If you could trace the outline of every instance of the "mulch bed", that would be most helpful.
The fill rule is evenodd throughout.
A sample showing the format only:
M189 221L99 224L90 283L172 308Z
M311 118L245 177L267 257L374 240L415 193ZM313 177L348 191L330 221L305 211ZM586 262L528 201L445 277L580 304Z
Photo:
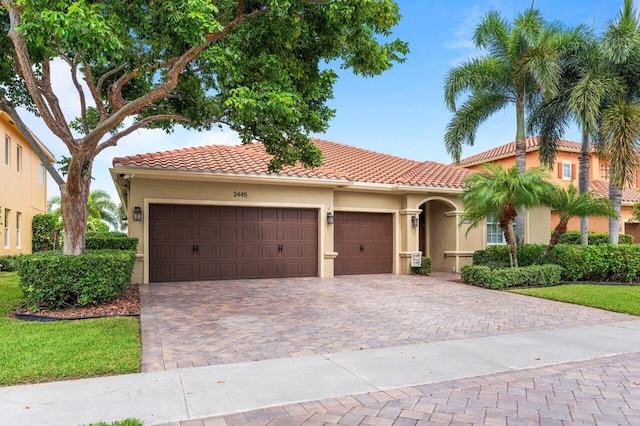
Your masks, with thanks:
M87 306L78 308L52 309L42 308L37 311L30 311L25 304L17 308L13 313L18 317L24 319L39 320L37 319L48 320L79 319L90 318L120 316L135 316L140 314L140 302L138 284L132 284L117 297L104 304L93 306Z

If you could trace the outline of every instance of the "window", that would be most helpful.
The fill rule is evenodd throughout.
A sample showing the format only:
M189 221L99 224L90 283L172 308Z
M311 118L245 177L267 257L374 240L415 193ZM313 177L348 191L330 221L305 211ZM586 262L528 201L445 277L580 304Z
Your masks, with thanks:
M44 164L41 163L40 166L40 185L44 186L46 181L46 169L44 165Z
M16 216L16 248L20 248L21 246L21 231L20 227L21 223L21 213L17 211Z
M4 247L9 249L10 245L10 231L9 224L10 214L10 210L5 208L4 213Z
M5 135L4 152L4 164L8 166L10 163L10 145L11 145L9 136Z
M19 145L17 145L16 152L16 168L18 173L22 172L21 171L22 151L22 147Z
M499 218L494 215L489 215L487 218L487 245L498 244L505 244L504 234L500 226L499 222Z
M558 163L558 178L562 179L563 180L570 180L574 178L575 176L575 166L576 165L571 162L566 162L562 161L564 162Z
M601 179L606 182L610 181L609 180L609 164L607 163L603 163L601 167Z

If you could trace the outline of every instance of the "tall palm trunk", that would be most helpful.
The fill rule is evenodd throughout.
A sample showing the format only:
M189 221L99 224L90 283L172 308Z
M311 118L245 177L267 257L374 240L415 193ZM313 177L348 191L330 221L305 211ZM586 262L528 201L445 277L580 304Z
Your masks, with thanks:
M611 202L614 209L618 215L618 217L609 217L609 243L614 244L619 244L620 223L619 219L621 210L622 196L622 191L613 184L609 184L609 198Z
M516 104L516 108L517 122L515 146L516 160L516 164L520 172L523 173L526 171L526 146L525 123L525 106L523 97L518 97ZM515 217L515 243L520 246L524 244L525 226L525 217L526 215L524 207L521 207Z
M517 248L516 240L513 227L514 218L517 218L517 212L515 206L512 204L506 204L500 218L500 226L504 234L507 244L510 257L510 261L511 267L518 267Z
M590 167L590 141L589 136L583 129L582 137L581 151L579 157L579 179L578 186L580 194L588 193L590 189L590 181L589 177ZM588 216L581 216L580 221L581 241L582 245L588 245Z

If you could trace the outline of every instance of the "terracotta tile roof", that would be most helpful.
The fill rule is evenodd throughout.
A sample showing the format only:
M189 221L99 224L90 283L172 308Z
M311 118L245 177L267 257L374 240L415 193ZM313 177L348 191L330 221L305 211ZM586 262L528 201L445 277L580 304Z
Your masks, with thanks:
M433 186L453 188L463 188L462 181L470 171L459 167L430 162L421 162L319 139L311 138L312 142L323 152L323 166L315 168L307 168L300 166L286 166L276 175L284 176L343 180L355 182L387 184L405 184L419 186ZM224 145L213 145L115 158L113 160L114 167L121 166L171 170L200 171L246 175L269 175L267 167L272 157L267 154L262 144L256 143L249 145L230 146Z
M429 161L427 161L412 169L406 173L398 177L397 182L412 185L436 186L454 188L464 188L463 180L472 172L469 170L461 167L446 165Z
M503 158L507 158L515 155L515 141L497 147L474 155L461 160L460 162L460 166L467 167ZM576 142L565 140L558 140L558 146L560 150L574 152L579 152L581 148L581 144ZM526 138L526 152L539 150L539 137Z
M609 183L597 180L590 182L591 190L595 192L599 197L604 198L609 198ZM624 188L622 195L622 202L626 204L633 204L640 201L640 191L634 188Z

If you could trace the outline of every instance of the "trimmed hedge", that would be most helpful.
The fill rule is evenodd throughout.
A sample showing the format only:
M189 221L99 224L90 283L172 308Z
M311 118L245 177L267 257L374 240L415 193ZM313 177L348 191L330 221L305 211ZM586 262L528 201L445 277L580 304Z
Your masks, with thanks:
M137 251L138 239L136 238L128 238L127 235L121 232L110 232L106 233L87 233L86 238L86 250L126 250Z
M429 275L431 272L431 259L428 257L422 257L421 260L421 266L419 267L412 267L411 269L413 274L424 275Z
M560 243L564 244L568 244L581 245L581 235L580 231L569 231L562 235L560 239ZM589 245L609 244L609 234L605 233L598 233L588 232L588 241ZM628 234L624 234L620 233L619 236L619 244L634 244L634 237Z
M57 309L70 306L78 307L103 303L111 299L119 294L130 285L135 258L135 252L118 250L101 250L73 256L65 255L55 252L42 252L30 255L23 255L19 257L18 265L19 285L23 292L28 305L32 308L45 307Z
M61 226L59 215L54 213L48 213L46 214L38 214L33 217L32 224L32 252L54 250L60 247L62 243L60 239L61 233L60 233L62 225Z
M12 272L16 270L17 269L18 261L18 256L12 255L9 255L5 256L0 256L0 271L8 272Z
M508 248L506 245L490 245L484 250L479 250L473 253L473 265L482 265L490 267L492 269L497 269L506 267L510 267ZM521 247L518 247L518 266L523 267L534 265L545 250L546 244L525 244Z
M530 266L515 268L492 269L487 266L477 265L466 265L461 268L461 275L463 280L470 284L486 288L497 289L520 286L532 286L556 284L561 281L562 268L560 266L548 264L549 265Z
M559 265L563 268L563 279L569 281L618 282L640 282L640 245L613 245L607 244L583 246L581 245L559 244L549 253L544 263L551 263Z

